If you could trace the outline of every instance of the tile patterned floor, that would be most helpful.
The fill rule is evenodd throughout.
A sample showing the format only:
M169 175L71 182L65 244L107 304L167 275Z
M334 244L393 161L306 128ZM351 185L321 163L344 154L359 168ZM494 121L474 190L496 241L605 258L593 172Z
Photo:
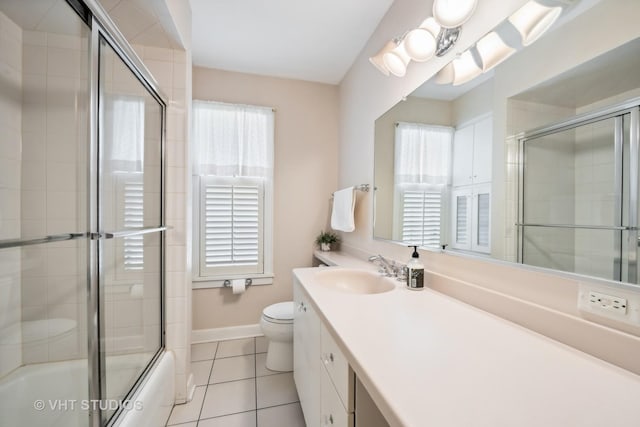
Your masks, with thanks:
M192 345L192 369L195 378L196 390L192 401L182 405L175 405L168 421L168 426L192 427L305 427L304 421L292 373L281 373L268 370L265 366L267 344L264 337L197 344Z

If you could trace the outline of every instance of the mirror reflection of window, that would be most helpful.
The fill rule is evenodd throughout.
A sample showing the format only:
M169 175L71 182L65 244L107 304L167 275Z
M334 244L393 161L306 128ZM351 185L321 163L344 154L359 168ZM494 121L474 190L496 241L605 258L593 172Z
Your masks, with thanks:
M413 245L432 247L439 247L445 239L441 232L443 222L448 218L447 211L448 194L451 181L451 157L453 128L441 126L401 122L396 124L394 163L394 202L393 231L393 239Z
M111 95L106 101L105 119L107 123L105 127L106 147L109 152L107 156L109 168L113 181L114 195L115 199L113 203L116 222L115 229L122 229L140 228L144 226L144 193L143 172L144 168L145 108L145 100L142 96L122 95ZM116 279L128 279L132 274L143 271L144 251L144 235L124 237L122 243L116 244Z

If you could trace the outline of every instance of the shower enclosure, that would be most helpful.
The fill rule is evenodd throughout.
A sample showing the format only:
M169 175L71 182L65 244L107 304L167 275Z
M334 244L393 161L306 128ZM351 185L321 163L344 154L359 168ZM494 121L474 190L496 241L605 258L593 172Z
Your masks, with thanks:
M123 409L134 407L131 397L164 349L163 267L164 263L163 150L165 104L154 81L95 1L63 0L32 2L0 0L0 230L0 424L15 426L100 426L112 423Z
M567 121L527 133L520 139L519 216L518 231L518 258L522 263L630 283L638 284L639 175L639 111L640 99L634 99L623 104L579 116Z

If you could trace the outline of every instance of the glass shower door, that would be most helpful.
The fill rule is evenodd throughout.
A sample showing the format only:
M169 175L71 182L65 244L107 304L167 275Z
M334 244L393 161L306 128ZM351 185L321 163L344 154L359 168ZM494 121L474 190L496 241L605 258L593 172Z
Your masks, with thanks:
M0 155L0 426L87 426L87 412L69 402L80 402L88 398L87 323L87 255L89 243L87 231L87 165L89 98L88 52L91 28L64 2L56 2L55 14L37 14L37 2L0 2Z
M522 157L519 237L520 259L522 263L609 279L636 282L636 264L638 209L637 205L638 157L637 142L633 142L631 130L633 120L637 120L636 110L628 110L554 128L521 140Z
M99 96L100 108L98 145L101 155L99 178L99 227L102 236L99 248L99 266L101 310L101 358L104 369L102 394L108 402L123 400L158 353L162 346L162 229L162 116L162 105L137 77L106 40L100 39L100 81ZM103 421L109 419L117 408L102 408Z

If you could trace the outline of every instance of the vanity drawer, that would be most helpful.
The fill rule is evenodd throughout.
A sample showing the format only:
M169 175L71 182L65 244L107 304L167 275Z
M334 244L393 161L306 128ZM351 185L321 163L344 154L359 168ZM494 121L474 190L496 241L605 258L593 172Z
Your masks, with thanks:
M327 370L321 368L321 416L320 427L354 427L354 412L347 412L343 404L334 387L334 385L328 375Z
M321 360L347 412L353 412L354 408L354 374L349 365L346 358L329 332L323 325L321 328Z

